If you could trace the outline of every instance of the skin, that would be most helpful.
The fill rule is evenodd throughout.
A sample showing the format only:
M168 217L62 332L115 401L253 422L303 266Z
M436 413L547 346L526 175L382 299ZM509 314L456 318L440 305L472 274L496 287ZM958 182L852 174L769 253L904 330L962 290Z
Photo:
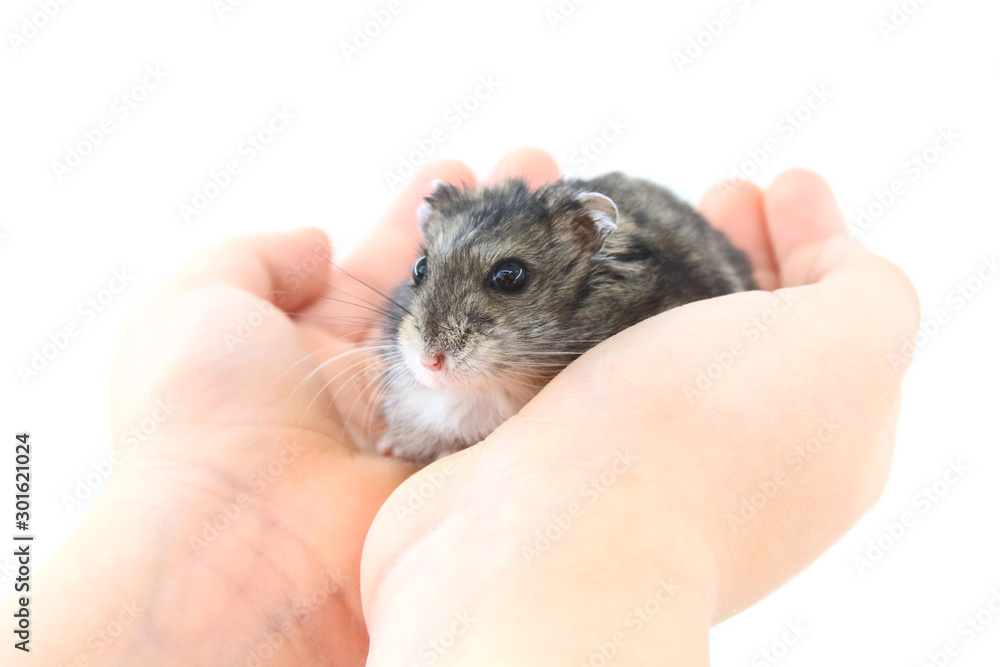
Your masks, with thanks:
M701 202L701 211L749 254L763 290L782 288L794 307L768 321L767 334L751 339L745 332L775 304L775 294L758 290L683 306L633 327L584 355L482 444L418 472L404 463L357 452L350 430L377 424L365 404L373 397L346 384L361 354L337 356L363 345L357 331L372 295L315 256L327 247L323 233L312 229L235 240L207 251L147 298L127 329L114 366L111 391L111 432L119 434L148 417L157 398L175 401L169 418L139 446L125 452L104 490L73 535L32 579L32 665L243 665L256 655L267 665L363 665L440 665L576 665L615 643L614 665L708 664L708 628L766 595L818 557L872 506L884 486L892 453L903 371L885 361L918 328L919 310L913 287L899 269L847 239L846 226L827 183L810 172L789 171L763 192L747 183L725 197L716 188ZM475 182L470 170L457 163L439 163L420 174L358 250L337 264L383 291L407 277L417 249L415 212L432 179ZM490 179L520 175L539 185L558 176L557 164L539 151L523 150L504 158ZM279 306L232 352L225 337L266 298ZM736 341L746 348L700 395L683 392ZM745 525L732 525L744 501L783 472L784 480ZM3 664L28 664L8 640L0 649ZM568 524L546 546L535 531ZM11 596L0 611L9 620L16 604ZM820 442L825 420L833 435Z

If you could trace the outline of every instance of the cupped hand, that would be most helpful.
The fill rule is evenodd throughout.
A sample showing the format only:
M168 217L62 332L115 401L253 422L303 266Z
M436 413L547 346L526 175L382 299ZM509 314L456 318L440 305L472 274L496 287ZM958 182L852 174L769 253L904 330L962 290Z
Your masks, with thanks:
M916 306L908 283L893 266L848 242L829 189L812 174L786 174L764 195L750 185L705 199L703 211L752 256L761 286L766 290L685 306L636 327L584 355L485 443L412 475L411 466L360 452L357 443L377 430L378 374L368 376L384 297L407 273L417 250L415 211L431 180L475 182L468 168L447 162L422 172L367 241L332 270L326 237L315 229L242 239L208 251L145 300L123 339L112 378L111 420L117 468L82 524L33 581L33 622L46 633L35 654L47 664L345 664L364 664L372 664L562 664L570 657L592 662L612 650L619 665L678 655L692 664L705 653L707 626L751 603L816 557L870 505L881 489L890 457L901 371L884 359L916 325ZM491 178L519 175L538 185L559 175L554 161L534 150L505 158Z
M816 174L795 170L781 175L765 193L750 184L725 183L711 191L701 203L702 212L750 255L761 290L686 305L643 322L594 348L564 370L528 405L481 444L435 463L409 479L390 497L371 527L363 558L362 594L371 640L370 667L419 664L497 666L599 665L708 664L708 628L755 602L810 563L845 533L880 496L890 465L903 376L898 350L919 324L919 306L911 284L898 268L852 241L829 186Z
M392 491L415 470L411 465L362 451L357 440L378 429L378 415L371 409L381 380L371 369L387 292L405 278L419 241L415 214L433 179L473 183L473 174L459 163L439 163L418 175L366 241L334 268L326 235L315 228L239 239L206 251L149 296L133 316L117 352L111 380L111 425L115 471L81 525L36 578L33 593L34 622L48 638L35 646L47 664L212 665L362 665L369 643L360 600L359 574L362 546L372 519ZM516 152L499 164L496 178L514 170L531 178L536 152Z

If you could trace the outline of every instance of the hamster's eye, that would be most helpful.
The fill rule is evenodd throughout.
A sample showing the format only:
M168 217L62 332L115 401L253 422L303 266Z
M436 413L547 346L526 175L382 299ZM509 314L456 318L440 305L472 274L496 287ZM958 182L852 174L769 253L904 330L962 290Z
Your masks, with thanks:
M427 257L420 257L413 266L413 276L414 284L418 284L426 280L428 274Z
M527 270L518 262L513 260L507 260L497 265L493 270L488 281L491 288L502 291L511 292L523 290L527 286L529 277Z

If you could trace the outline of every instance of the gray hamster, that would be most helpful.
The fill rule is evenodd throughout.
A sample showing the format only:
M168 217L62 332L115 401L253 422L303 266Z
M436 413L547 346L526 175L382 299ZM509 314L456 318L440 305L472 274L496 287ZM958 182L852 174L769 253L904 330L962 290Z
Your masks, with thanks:
M377 451L424 464L477 443L527 403L558 372L587 349L637 322L684 303L756 288L749 259L690 206L662 186L616 172L589 180L562 180L533 190L519 178L473 189L437 182L417 213L425 242L410 281L398 288L384 326L386 351L380 357L391 379L381 405L388 429L377 445Z

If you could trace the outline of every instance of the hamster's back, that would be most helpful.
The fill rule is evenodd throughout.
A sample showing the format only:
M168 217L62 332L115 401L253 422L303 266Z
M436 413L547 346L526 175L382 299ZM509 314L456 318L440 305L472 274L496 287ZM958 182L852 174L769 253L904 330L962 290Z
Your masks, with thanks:
M692 207L664 187L649 181L615 172L592 179L567 182L574 189L598 192L612 199L618 208L618 228L605 242L601 252L613 261L609 264L617 271L625 271L628 278L615 281L633 287L627 291L637 298L644 317L689 302L757 288L750 263L745 254L734 246L722 232L714 228Z

